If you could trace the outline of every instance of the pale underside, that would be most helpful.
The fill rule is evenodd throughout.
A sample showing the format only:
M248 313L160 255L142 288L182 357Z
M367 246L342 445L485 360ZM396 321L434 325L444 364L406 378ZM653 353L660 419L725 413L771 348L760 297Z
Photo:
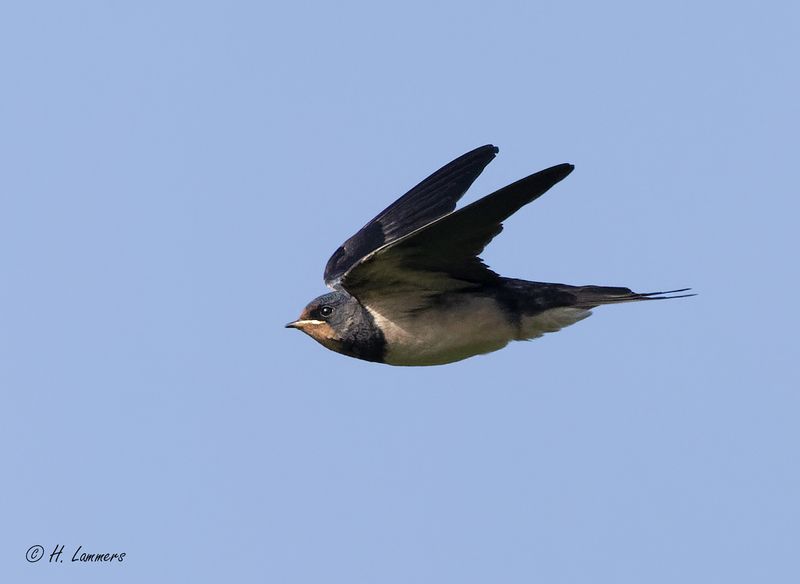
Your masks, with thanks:
M394 365L440 365L499 350L511 341L533 339L549 332L555 332L589 316L591 312L585 309L569 307L553 308L529 317L523 316L519 322L512 322L494 299L488 296L478 296L464 295L462 300L449 305L447 310L435 309L422 309L409 313L393 310L386 306L378 308L366 306L383 332L387 343L387 351L383 362ZM402 315L391 320L383 314Z

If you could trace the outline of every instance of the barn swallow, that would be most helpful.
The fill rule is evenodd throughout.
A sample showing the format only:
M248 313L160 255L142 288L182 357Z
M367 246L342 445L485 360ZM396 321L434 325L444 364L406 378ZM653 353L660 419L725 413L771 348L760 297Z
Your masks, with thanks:
M380 213L335 251L325 267L324 281L333 291L309 302L298 319L286 325L304 332L328 349L362 360L405 366L442 365L498 350L515 340L528 340L562 329L591 315L591 309L601 305L691 296L685 289L637 294L627 287L581 286L538 282L502 277L487 267L478 256L502 228L502 222L528 203L532 202L572 172L572 164L559 164L520 180L456 211L456 203L499 151L495 146L485 144L440 168Z

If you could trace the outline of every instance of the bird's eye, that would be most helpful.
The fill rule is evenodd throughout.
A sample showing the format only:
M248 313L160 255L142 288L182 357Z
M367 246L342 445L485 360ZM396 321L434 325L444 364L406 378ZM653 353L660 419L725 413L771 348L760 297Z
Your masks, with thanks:
M332 314L333 310L334 309L330 306L322 306L319 310L319 314L323 317L327 318L328 317Z

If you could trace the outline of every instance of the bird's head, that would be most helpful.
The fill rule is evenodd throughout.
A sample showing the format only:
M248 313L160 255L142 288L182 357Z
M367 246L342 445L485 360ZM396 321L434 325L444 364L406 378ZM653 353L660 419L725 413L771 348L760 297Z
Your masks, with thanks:
M355 309L361 307L357 300L343 291L336 291L318 297L308 303L298 319L286 325L286 328L293 328L302 331L316 341L334 351L342 352L341 346L349 337L349 327Z
M376 325L371 315L357 299L343 290L337 290L314 299L306 306L298 319L286 325L287 328L294 328L302 331L330 350L368 361L381 361L384 355L385 343L383 333Z

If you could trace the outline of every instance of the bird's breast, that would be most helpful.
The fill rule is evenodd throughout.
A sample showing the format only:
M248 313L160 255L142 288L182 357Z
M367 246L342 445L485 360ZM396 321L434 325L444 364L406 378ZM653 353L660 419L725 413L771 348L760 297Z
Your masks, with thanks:
M436 365L448 363L500 349L515 337L516 330L496 301L491 297L459 294L424 308L418 308L410 312L405 312L395 307L367 307L377 325L382 331L386 341L384 362L394 365Z

